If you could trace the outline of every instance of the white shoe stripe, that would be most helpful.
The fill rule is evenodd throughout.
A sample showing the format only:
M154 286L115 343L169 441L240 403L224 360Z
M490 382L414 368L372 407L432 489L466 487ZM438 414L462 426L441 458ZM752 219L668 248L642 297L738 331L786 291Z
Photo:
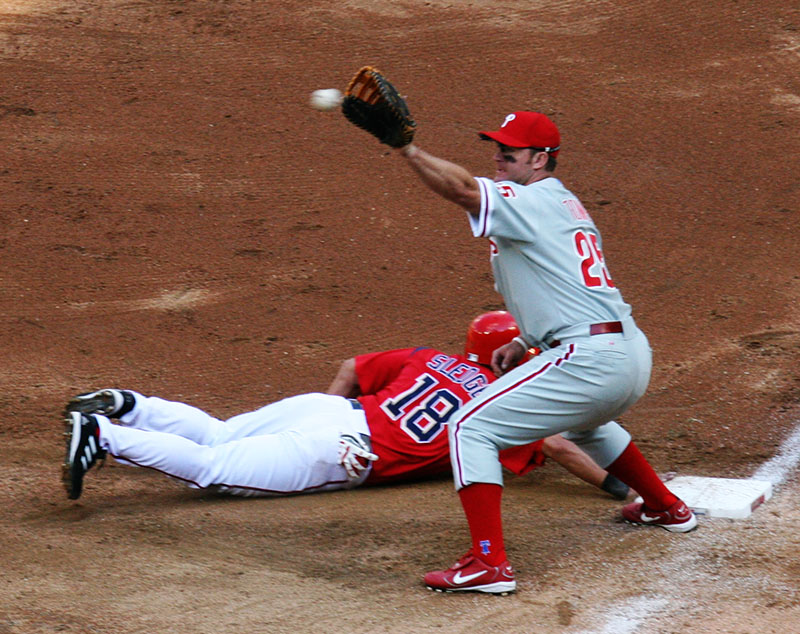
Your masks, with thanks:
M454 576L452 581L456 584L463 584L468 582L486 573L488 571L484 570L472 574L464 575L461 574L461 571L458 571Z

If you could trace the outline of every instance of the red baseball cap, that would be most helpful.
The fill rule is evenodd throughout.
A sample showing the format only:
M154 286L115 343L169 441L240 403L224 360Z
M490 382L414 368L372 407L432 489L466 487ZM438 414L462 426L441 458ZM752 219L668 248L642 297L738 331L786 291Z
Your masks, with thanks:
M555 158L560 148L560 135L557 127L547 116L541 113L529 111L518 111L507 115L499 130L493 131L483 131L479 132L480 137L485 140L490 139L507 146L518 148L535 148L549 153Z

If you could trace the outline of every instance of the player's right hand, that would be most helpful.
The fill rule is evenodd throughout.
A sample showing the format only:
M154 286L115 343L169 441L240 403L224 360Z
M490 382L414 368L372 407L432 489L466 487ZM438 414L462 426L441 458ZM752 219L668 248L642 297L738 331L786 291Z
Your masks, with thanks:
M491 364L492 369L496 376L501 376L518 365L528 352L523 345L515 340L512 341L498 348L493 352Z
M378 460L379 456L371 452L371 448L368 436L361 434L357 437L349 434L342 434L339 439L339 464L343 466L347 472L349 479L354 480L360 478L363 473L369 466L372 461Z

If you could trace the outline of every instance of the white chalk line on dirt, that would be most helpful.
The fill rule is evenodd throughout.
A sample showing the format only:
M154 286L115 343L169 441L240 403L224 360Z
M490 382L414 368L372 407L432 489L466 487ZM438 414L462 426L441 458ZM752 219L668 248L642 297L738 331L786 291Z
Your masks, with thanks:
M670 602L663 598L636 597L613 608L603 629L602 633L617 634L632 634L636 632L643 620L649 616L657 614L666 608Z
M670 597L639 596L613 606L609 609L605 622L600 629L583 630L578 634L633 634L650 619L660 617L672 604L677 609L681 609L680 603L676 605ZM793 433L784 441L776 455L756 470L751 479L769 481L775 487L781 485L797 467L800 462L800 424Z
M761 466L753 475L753 479L768 481L775 486L779 486L797 466L800 461L800 426L798 426L793 433L781 446L778 453L772 458Z

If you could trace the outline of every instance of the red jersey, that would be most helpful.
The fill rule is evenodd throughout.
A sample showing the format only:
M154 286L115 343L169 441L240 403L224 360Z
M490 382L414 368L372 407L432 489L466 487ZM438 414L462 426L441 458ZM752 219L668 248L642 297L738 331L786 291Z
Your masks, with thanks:
M418 479L442 474L451 471L447 424L454 413L464 404L482 392L495 378L490 369L470 361L459 355L450 355L430 348L408 348L360 355L355 358L357 375L361 394L358 398L364 408L370 432L373 452L380 458L372 463L372 470L366 482L372 484L405 479ZM542 440L501 452L501 463L516 473L524 473L545 462L540 450Z

